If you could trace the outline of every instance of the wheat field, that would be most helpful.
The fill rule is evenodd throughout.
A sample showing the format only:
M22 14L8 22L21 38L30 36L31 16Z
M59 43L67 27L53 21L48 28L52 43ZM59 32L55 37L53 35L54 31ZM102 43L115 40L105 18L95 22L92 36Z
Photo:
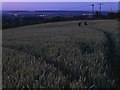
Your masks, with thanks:
M118 60L120 49L119 41L118 36L119 36L118 27L118 20L92 20L88 21L88 25L85 27L83 19L81 27L78 26L78 21L61 22L49 23L37 25L26 26L17 28L2 30L3 40L3 44L2 42L3 50L2 55L3 83L3 88L119 88L120 78L120 71L119 73L120 61Z

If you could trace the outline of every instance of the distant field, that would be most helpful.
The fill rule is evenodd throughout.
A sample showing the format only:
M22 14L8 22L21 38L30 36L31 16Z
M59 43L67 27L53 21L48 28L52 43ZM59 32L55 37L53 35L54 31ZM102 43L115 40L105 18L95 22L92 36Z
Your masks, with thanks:
M120 78L120 74L119 70L120 66L120 61L118 61L120 47L118 38L118 24L117 20L95 20L93 21L88 21L88 26L83 25L80 27L78 27L78 21L62 22L52 23L37 25L26 26L18 28L10 29L3 30L3 67L3 87L6 88L14 87L19 88L57 88L61 87L74 88L119 88Z

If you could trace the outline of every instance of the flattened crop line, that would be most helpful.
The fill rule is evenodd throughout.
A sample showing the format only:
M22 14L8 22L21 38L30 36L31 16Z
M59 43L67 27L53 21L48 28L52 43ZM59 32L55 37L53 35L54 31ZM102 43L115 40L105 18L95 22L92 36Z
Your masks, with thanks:
M115 44L116 44L116 42L114 37L115 36L111 34L113 33L107 32L104 30L102 30L98 28L89 27L87 28L91 29L101 32L105 35L108 42L107 48L108 46L107 58L106 58L109 65L110 63L111 67L110 70L111 68L110 76L112 76L112 78L116 79L118 87L120 86L120 70L119 72L120 65L120 61L118 59L119 57L116 53L116 48L117 48Z
M43 57L42 59L48 64L52 65L56 68L60 70L62 72L63 76L67 77L67 79L70 85L70 81L71 82L75 80L78 81L79 80L79 76L72 74L74 73L70 70L68 69L70 68L64 67L66 66L62 63L57 62L52 60L51 58L47 57ZM12 46L3 45L3 47L8 48L15 50L19 52L28 53L35 57L36 59L41 58L41 55L40 54L36 54L23 49L24 48L21 48L19 49L11 45ZM68 87L70 86L69 84Z

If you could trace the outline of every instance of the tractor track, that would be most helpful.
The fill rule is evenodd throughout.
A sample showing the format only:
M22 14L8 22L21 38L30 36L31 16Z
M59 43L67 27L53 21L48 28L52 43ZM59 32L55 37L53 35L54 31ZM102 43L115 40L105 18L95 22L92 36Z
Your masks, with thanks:
M56 68L58 69L62 72L63 76L68 77L66 78L69 83L69 85L65 87L69 88L70 86L70 82L75 81L75 80L78 81L79 80L79 76L73 74L73 72L68 68L63 64L65 63L60 63L55 61L48 57L42 57L42 58L47 64L51 65ZM5 45L2 47L7 48L18 51L19 52L27 53L33 56L34 58L35 56L35 59L41 58L41 55L40 54L36 54L25 50L21 48L20 49L16 48L13 46L5 46Z
M105 36L108 42L107 48L108 47L107 55L106 59L108 63L110 66L111 72L108 74L110 74L109 77L116 80L116 83L119 88L120 88L119 85L120 87L120 70L119 72L120 65L120 61L118 60L119 58L117 44L116 46L117 43L114 36L111 32L107 32L104 30L97 28L89 27L87 28L92 29L103 33Z

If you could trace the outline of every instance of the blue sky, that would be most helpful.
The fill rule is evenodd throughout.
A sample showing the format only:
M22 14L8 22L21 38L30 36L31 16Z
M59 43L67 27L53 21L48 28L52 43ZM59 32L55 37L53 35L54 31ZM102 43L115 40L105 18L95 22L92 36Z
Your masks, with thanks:
M2 9L5 10L33 10L31 11L38 10L77 10L81 11L85 10L86 11L90 11L91 9L91 4L95 4L95 10L98 11L99 9L99 2L3 2L2 5ZM118 3L116 2L102 2L103 6L102 4L102 11L108 11L112 10L114 11L118 10Z

